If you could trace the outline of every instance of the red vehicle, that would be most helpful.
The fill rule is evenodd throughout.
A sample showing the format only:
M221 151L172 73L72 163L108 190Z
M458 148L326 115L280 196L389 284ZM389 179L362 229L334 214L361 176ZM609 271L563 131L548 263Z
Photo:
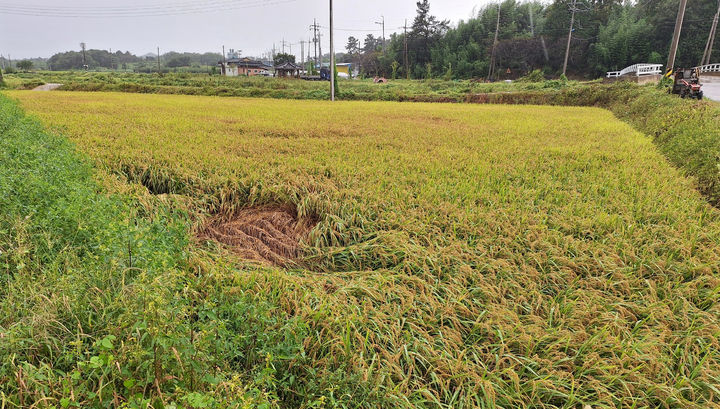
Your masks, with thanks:
M698 67L693 69L680 69L676 71L672 93L678 95L682 98L692 98L700 100L703 98L702 86L700 82L699 73L700 75Z

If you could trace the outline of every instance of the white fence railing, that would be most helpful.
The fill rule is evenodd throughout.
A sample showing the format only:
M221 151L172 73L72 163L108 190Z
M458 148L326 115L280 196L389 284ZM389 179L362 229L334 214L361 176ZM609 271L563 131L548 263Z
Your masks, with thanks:
M700 73L715 72L720 72L720 64L708 64L710 65L706 65L698 67L700 71Z
M662 64L651 64L643 63L641 64L635 64L628 67L620 71L613 71L607 73L607 78L616 78L628 75L634 74L639 77L649 75L662 75Z

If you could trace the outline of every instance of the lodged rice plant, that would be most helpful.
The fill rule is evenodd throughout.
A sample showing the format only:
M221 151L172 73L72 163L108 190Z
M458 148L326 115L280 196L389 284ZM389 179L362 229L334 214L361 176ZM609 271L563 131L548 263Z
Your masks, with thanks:
M692 182L671 166L649 139L599 108L294 101L177 96L55 92L48 94L12 92L29 112L71 139L80 151L92 158L101 174L115 175L114 189L132 189L151 214L169 202L189 213L188 227L197 229L208 215L232 215L255 205L292 205L298 215L319 221L303 242L297 267L282 269L245 262L215 245L196 240L189 245L190 263L180 265L178 278L211 280L210 290L195 287L202 302L184 306L188 319L179 318L193 332L197 317L216 317L227 326L205 332L203 356L214 365L219 384L235 379L234 385L256 385L258 378L259 355L268 358L264 390L272 403L284 407L581 408L719 408L720 352L720 214L703 200ZM209 382L181 385L194 398L219 404ZM33 362L52 366L56 358L46 354ZM241 345L242 358L227 359L234 346ZM141 393L163 399L152 386ZM0 320L0 331L17 323ZM170 389L180 375L163 382ZM256 313L248 299L264 308ZM271 348L282 338L284 348ZM190 407L207 403L193 400Z

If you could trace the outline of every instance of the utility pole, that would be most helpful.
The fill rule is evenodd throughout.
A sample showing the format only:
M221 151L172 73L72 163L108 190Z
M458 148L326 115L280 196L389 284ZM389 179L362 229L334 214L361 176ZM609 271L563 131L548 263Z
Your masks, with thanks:
M227 63L226 58L225 47L223 44L222 49L222 62L223 64L221 70L221 74L222 76L226 76L227 74L226 70L227 68Z
M318 55L319 38L318 33L318 25L316 19L314 19L313 25L309 26L313 31L314 56L315 56L314 60L315 68L317 68L319 62Z
M380 16L382 17L382 21L380 22L375 22L376 25L382 25L382 30L383 48L383 53L387 52L386 51L386 46L385 27L385 18L384 16Z
M305 57L304 50L304 44L305 44L304 40L302 40L300 41L301 49L301 66L305 67L304 66L305 60L304 62Z
M87 64L86 55L86 43L82 42L80 44L82 50L83 64L83 69L87 70L89 68Z
M680 0L680 4L675 27L674 33L667 65L667 74L673 73L674 69L675 60L681 32L684 19L685 12L687 4L687 0Z
M322 68L323 59L322 48L322 41L321 39L323 35L321 32L318 32L318 42L319 62L319 67Z
M496 30L494 38L493 46L491 54L491 60L489 69L488 80L490 80L494 77L495 73L495 63L496 65L495 56L495 50L498 43L499 32L500 22L501 9L501 5L502 4L498 3L498 10L496 26Z
M335 101L335 72L336 68L335 66L334 43L334 30L333 7L333 0L329 0L330 18L330 62L331 68L330 72L331 86L331 101Z
M716 32L718 24L720 17L720 0L718 3L718 10L715 15L711 28L709 36L703 56L703 58L700 65L707 65L711 63L711 57L714 45L714 41L716 36Z
M409 80L410 78L410 71L408 53L408 44L407 23L407 19L405 20L404 31L404 62L406 74L406 79Z
M160 55L160 49L158 46L157 51L157 58L158 74L161 74L161 70Z
M110 63L110 69L113 70L113 59L112 48L109 49Z
M572 34L574 30L575 13L577 12L577 0L573 0L571 8L572 13L571 16L571 20L566 50L563 67L563 75L566 75L571 43L572 39ZM687 1L683 0L681 1Z

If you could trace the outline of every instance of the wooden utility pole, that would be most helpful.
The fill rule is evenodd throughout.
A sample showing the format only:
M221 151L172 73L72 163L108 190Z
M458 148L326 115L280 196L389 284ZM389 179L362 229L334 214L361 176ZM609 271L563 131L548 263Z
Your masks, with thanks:
M570 25L566 50L563 67L563 75L566 75L572 38L572 34L574 30L575 13L577 12L577 0L573 0L571 8L571 21ZM687 0L682 0L685 1Z
M409 80L410 78L410 71L408 53L408 42L407 23L407 19L405 20L404 31L404 62L406 74L406 79Z
M157 51L157 60L158 74L162 73L161 72L160 55L160 49L158 46Z
M687 0L680 0L680 4L678 13L676 21L674 33L666 69L667 69L667 74L673 73L674 69L675 60L681 32L684 19L685 12L687 4Z
M333 0L329 0L330 24L330 64L331 68L330 72L331 88L331 101L335 101L335 72L336 68L335 66L334 43L334 30L333 7Z
M492 50L491 54L491 58L488 77L488 80L492 80L492 79L495 74L495 53L496 47L498 43L499 31L500 21L501 9L501 5L502 4L498 3L498 10L496 28Z
M716 32L718 24L720 17L720 1L718 4L718 10L715 15L713 21L708 39L703 56L703 58L700 65L707 65L711 63L711 57L714 45L714 41L716 36Z

